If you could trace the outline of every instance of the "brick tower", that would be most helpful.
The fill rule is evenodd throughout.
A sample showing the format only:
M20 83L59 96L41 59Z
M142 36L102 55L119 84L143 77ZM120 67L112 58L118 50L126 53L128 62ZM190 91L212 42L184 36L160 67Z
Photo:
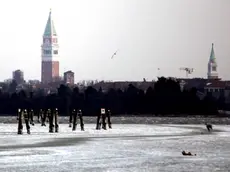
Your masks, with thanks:
M43 36L43 42L41 46L41 50L42 50L41 54L42 58L41 71L41 82L44 83L48 83L53 81L54 79L59 77L59 53L58 49L59 49L58 41L58 37L55 29L54 24L52 19L51 10L50 11L48 19Z

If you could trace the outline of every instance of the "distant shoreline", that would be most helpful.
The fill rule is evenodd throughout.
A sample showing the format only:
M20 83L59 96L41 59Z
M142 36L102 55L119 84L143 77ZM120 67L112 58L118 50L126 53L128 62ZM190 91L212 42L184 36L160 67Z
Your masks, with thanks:
M220 116L222 117L214 116L196 116L192 115L182 116L172 116L174 117L166 116L161 116L161 117L146 115L140 116L142 115L136 116L138 115L124 115L122 116L113 116L112 115L111 120L113 124L203 124L207 122L209 123L223 125L230 125L230 116ZM13 123L17 123L17 117L15 116L0 116L0 123L4 123L6 124ZM83 118L85 124L90 123L90 124L95 123L96 125L96 116L84 116ZM65 116L61 116L60 118L59 116L59 123L68 123L69 121L69 117ZM35 124L39 124L37 122L37 116L34 116L34 120Z

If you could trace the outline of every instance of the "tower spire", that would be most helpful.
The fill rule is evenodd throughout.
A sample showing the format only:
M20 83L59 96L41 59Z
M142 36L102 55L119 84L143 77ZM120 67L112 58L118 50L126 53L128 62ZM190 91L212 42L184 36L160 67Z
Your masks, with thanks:
M215 62L216 60L214 50L214 43L212 43L212 47L210 57L210 62L216 63Z
M47 37L52 36L57 36L56 30L54 26L54 23L52 19L52 11L50 7L50 10L49 15L46 25L45 30L43 36L49 36Z

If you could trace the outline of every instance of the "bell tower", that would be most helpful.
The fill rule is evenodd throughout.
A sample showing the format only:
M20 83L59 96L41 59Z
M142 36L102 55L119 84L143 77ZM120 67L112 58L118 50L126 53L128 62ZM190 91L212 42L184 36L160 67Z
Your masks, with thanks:
M51 10L50 10L48 19L46 25L45 30L43 36L43 42L41 46L41 64L41 82L44 83L48 83L53 81L53 79L59 77L59 52L58 37L55 29L53 20L52 19Z
M208 64L208 69L207 78L210 79L218 79L218 73L217 66L218 68L215 55L214 50L214 45L212 42L212 47L210 56Z

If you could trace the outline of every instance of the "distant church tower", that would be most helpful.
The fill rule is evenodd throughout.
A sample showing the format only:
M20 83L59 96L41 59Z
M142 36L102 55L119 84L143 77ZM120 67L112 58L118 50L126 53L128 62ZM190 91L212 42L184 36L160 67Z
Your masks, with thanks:
M208 64L208 71L207 75L208 79L218 79L217 63L216 60L214 50L214 45L212 42L212 46L210 58Z
M41 71L41 79L42 83L48 83L53 81L53 79L59 77L59 53L58 48L59 50L58 39L57 34L55 29L51 14L51 9L49 15L48 19L43 36L43 42L41 46L41 50L42 50L41 54L42 58Z

